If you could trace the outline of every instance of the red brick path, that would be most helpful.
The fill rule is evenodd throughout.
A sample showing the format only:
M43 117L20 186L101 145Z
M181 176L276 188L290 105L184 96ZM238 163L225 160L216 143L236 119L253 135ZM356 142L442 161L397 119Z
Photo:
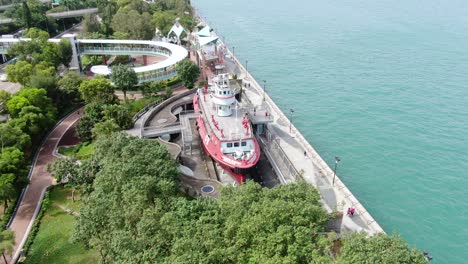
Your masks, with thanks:
M53 179L46 170L47 164L53 161L55 158L53 154L55 148L60 140L67 131L81 116L84 110L80 108L79 115L76 111L60 122L49 135L43 145L42 145L34 165L29 184L26 189L21 201L9 228L15 232L15 244L12 263L15 263L20 254L20 251L25 242L33 223L46 188L53 184Z

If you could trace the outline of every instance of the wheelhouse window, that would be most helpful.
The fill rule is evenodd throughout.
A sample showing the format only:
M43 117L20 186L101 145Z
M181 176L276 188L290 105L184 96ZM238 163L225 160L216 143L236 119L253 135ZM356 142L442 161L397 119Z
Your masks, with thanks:
M234 147L239 147L239 142L235 142L234 145Z
M244 147L247 145L247 142L243 141L242 143L241 141L241 146Z
M230 148L232 148L233 143L232 145L232 143L227 143L227 147Z

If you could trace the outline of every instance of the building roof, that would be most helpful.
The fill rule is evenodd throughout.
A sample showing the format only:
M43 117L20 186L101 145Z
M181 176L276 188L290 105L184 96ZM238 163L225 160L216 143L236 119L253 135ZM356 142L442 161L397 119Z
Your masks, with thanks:
M211 29L208 25L206 26L198 32L195 34L201 37L210 37L211 35Z
M180 23L176 22L172 27L168 34L168 36L172 33L174 33L177 37L179 40L182 32L185 32L185 30Z
M212 43L216 43L218 39L218 37L198 37L199 45L202 46Z

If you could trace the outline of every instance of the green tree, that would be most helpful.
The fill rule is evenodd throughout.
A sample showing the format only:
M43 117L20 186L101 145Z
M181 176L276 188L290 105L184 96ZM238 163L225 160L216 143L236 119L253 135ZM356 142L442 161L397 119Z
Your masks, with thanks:
M64 38L65 39L61 39L58 45L57 53L61 63L66 67L68 68L70 63L71 62L73 53L71 44L69 40Z
M32 27L32 17L31 12L28 5L27 1L23 1L22 6L22 13L24 14L23 19L24 19L24 23L28 29Z
M113 31L112 28L112 24L113 18L116 13L118 9L118 6L116 1L107 1L104 5L104 3L100 5L100 9L102 9L102 23L103 32L107 37L111 35L112 35Z
M4 14L7 17L15 19L15 24L19 27L28 29L34 27L39 27L42 29L50 29L52 33L55 30L56 26L55 22L52 20L48 20L45 14L49 6L42 4L39 0L28 0L26 1L13 1L13 6L5 11Z
M79 121L76 126L76 135L80 138L84 139L84 140L88 141L92 140L92 129L94 128L95 122L91 117L87 116L83 116Z
M31 144L31 140L30 136L26 134L19 128L14 126L11 122L6 122L8 123L0 123L0 138L1 150L6 147L15 147L19 149L24 149L30 146Z
M86 35L90 33L99 32L101 31L101 24L98 19L96 15L92 14L90 15L85 15L83 21L83 31Z
M6 213L5 212L8 207L8 202L10 202L16 195L16 191L14 186L15 176L13 173L8 173L4 174L0 174L0 198L4 203L3 213Z
M88 104L85 106L85 116L87 116L89 117L96 123L100 121L104 118L104 112L103 112L106 105L101 104L97 102L93 102Z
M120 130L120 127L116 124L114 120L107 120L102 122L96 123L92 131L93 138L96 139L100 137L107 137L111 136L111 134Z
M130 113L126 107L122 105L109 105L105 107L103 112L105 120L109 120L115 122L121 130L129 129L132 125L132 117Z
M154 28L151 22L151 16L147 13L139 14L138 11L126 9L121 9L112 17L112 29L116 32L120 32L124 33L128 35L130 39L137 39L148 40L152 38L154 32Z
M158 28L164 36L166 36L175 22L176 17L177 19L177 15L175 12L171 11L162 11L158 12L153 13L153 22L156 28Z
M364 233L351 233L343 237L343 246L340 251L339 255L337 259L337 263L360 263L364 264L371 263L412 263L423 264L427 263L422 253L414 249L411 249L408 245L400 236L396 235L387 236L386 234L379 234L369 237Z
M38 136L50 126L55 122L55 118L48 118L45 114L40 108L35 106L30 105L22 108L20 112L18 118L13 120L14 125L22 129L22 131L34 138Z
M57 78L54 76L50 76L38 74L36 74L31 76L28 86L30 87L34 87L41 88L45 89L50 97L55 98L57 95Z
M134 0L129 0L128 3L125 4L124 8L137 11L139 14L148 13L150 12L150 4L144 1Z
M3 149L0 153L0 173L1 175L10 173L13 174L19 174L23 173L24 158L24 154L22 151L15 147L6 147L8 148L3 148Z
M48 170L55 179L60 183L65 183L72 188L72 200L74 203L75 192L77 188L81 185L81 178L79 166L76 160L67 157L65 158L60 158L56 160L48 166Z
M197 65L191 61L186 59L178 64L177 67L177 72L178 76L182 81L187 88L193 88L195 83L198 78L200 74L200 73L199 69Z
M14 233L12 230L5 230L0 233L0 250L2 251L2 255L4 260L6 264L8 264L7 260L5 256L5 251L7 254L11 254L12 253L15 242L15 238Z
M145 96L153 96L157 95L161 92L164 91L167 86L167 82L165 81L160 81L156 82L149 82L145 83L140 87L142 87L142 91Z
M49 121L54 121L56 116L56 109L52 103L52 101L47 95L47 91L43 89L35 88L23 88L15 95L8 101L7 106L10 115L14 118L18 117L23 108L27 106L34 106L40 109L44 114Z
M1 90L0 93L0 104L6 104L11 98L11 94L8 92Z
M176 194L178 188L176 180L178 173L175 163L164 146L149 141L131 137L121 133L115 133L108 137L102 137L97 140L94 155L91 157L99 171L92 170L91 174L96 174L93 185L93 191L82 199L86 200L81 208L74 236L75 240L83 241L87 245L96 248L100 253L104 261L124 262L114 255L114 250L127 246L132 247L125 250L129 256L136 250L135 245L132 240L137 240L141 242L141 238L138 234L140 218L147 213L150 206L163 203L167 198ZM131 263L143 263L138 259L132 259Z
M114 89L109 81L103 77L98 77L90 80L86 80L81 83L79 89L82 99L89 103L92 102L98 102L104 104L115 102Z
M173 91L171 87L167 86L166 85L165 92L165 98L167 99L171 97L173 93Z
M33 66L29 63L25 61L19 60L16 64L6 65L5 70L8 75L7 77L10 82L14 82L19 83L24 86L28 84L30 80L31 74L33 71Z
M40 30L36 28L30 28L26 33L27 38L28 37L32 39L29 41L21 41L16 44L12 46L8 49L8 54L12 56L18 57L19 61L26 61L34 66L35 65L42 62L49 64L51 66L57 67L60 63L60 58L58 52L58 45L54 43L48 42L49 36L47 32Z
M79 88L81 84L81 83L86 79L77 72L73 71L68 71L58 82L58 88L60 92L61 96L64 101L70 101L77 100L81 99L80 96Z
M138 79L137 75L133 69L134 68L128 67L130 66L120 64L120 65L113 66L111 70L111 77L110 75L111 80L114 84L114 85L122 90L124 94L124 100L126 101L127 99L126 92L131 89L136 85L138 84Z

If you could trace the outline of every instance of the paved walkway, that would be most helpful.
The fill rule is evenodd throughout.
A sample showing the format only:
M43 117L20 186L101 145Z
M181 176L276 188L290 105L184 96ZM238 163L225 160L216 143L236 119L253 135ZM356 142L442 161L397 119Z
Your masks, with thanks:
M337 176L333 185L332 181L334 173L296 128L292 124L290 133L289 120L271 99L267 94L264 100L262 88L244 68L230 56L225 56L223 63L229 72L234 73L241 79L245 79L252 84L243 90L246 96L252 104L258 108L266 107L270 111L274 118L274 122L270 126L270 131L280 138L280 146L297 171L301 171L302 179L318 188L324 208L330 213L336 211L343 212L342 231L365 231L370 234L385 232L374 219L341 181ZM353 217L347 217L346 212L348 207L353 207L357 210ZM204 68L205 76L211 73ZM287 182L292 182L296 180L287 178Z
M65 133L74 123L78 121L81 116L75 111L60 122L58 124L48 136L41 148L35 160L30 178L30 182L25 191L16 213L13 218L9 226L9 228L15 232L15 243L14 252L11 263L15 263L19 257L21 252L20 252L26 240L35 218L39 210L41 201L47 187L53 184L53 179L46 170L47 164L51 162L55 159L54 155L54 151L61 138ZM83 109L80 109L80 114L83 113ZM12 259L9 255L8 260Z

